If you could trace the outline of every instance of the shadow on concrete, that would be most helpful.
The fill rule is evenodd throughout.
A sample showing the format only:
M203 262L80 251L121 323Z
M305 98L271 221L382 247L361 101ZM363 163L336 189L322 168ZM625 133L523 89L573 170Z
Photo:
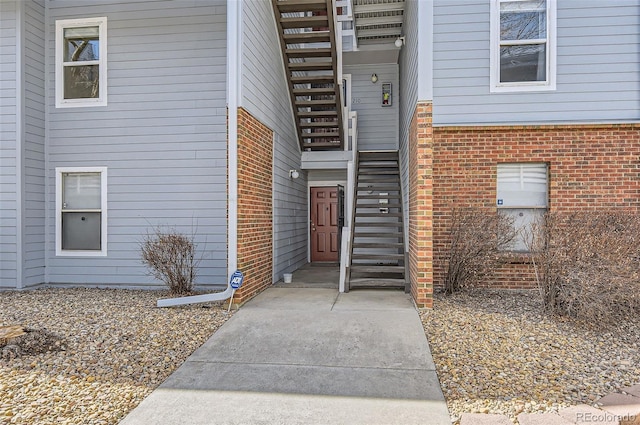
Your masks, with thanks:
M373 291L361 290L342 295L332 288L296 288L277 285L266 290L247 303L156 390L122 421L123 425L156 424L345 424L354 425L391 424L450 425L450 420L421 322L410 296L400 291Z

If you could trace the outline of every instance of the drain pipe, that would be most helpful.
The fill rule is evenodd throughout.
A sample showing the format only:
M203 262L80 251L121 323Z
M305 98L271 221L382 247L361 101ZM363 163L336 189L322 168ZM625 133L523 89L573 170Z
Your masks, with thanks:
M237 156L238 148L237 144L238 112L240 85L241 44L240 46L242 1L227 1L227 98L228 132L228 200L227 208L228 216L228 249L227 254L228 276L226 289L222 292L158 300L157 307L166 307L226 300L232 296L235 290L231 285L232 276L237 268L237 213L238 201Z

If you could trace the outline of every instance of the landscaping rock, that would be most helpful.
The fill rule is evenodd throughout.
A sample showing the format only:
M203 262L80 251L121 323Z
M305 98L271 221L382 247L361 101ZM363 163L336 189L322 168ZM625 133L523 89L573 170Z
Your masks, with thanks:
M25 327L25 334L11 339L10 344L1 348L0 369L0 424L116 424L158 386L197 348L230 317L221 303L188 306L166 309L156 308L156 299L168 296L166 292L88 289L45 289L36 291L0 292L0 327L18 323Z
M640 372L640 322L621 322L614 326L604 327L597 323L582 323L560 317L551 317L545 314L536 291L500 291L478 290L473 292L449 296L435 294L434 309L422 311L421 316L443 391L451 416L458 419L464 412L500 414L508 416L513 424L520 413L553 413L567 407L582 404L593 405L598 398L638 383Z

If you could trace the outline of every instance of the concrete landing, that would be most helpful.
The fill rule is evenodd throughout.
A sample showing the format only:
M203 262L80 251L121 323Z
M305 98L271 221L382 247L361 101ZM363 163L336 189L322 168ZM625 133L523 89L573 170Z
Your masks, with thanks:
M122 425L157 424L310 424L391 425L396 424L447 425L451 423L421 322L409 296L400 291L355 291L339 295L335 289L271 287L244 306L156 390L122 421Z

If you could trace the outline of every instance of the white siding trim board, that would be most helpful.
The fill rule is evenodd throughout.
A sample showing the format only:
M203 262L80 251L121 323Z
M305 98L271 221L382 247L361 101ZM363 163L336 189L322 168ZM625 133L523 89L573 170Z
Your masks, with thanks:
M228 215L227 237L228 241L227 264L227 281L237 268L238 218L238 127L238 110L241 93L241 85L240 76L242 60L241 48L242 32L242 0L228 2L227 11L227 78L228 128L228 201L227 207Z
M17 0L16 9L16 107L16 142L15 157L16 164L15 168L16 174L16 272L16 288L20 290L23 286L24 271L23 262L24 225L23 220L25 211L23 200L24 195L23 178L23 163L25 132L24 121L25 114L24 91L24 68L25 56L23 43L24 37L24 3Z

